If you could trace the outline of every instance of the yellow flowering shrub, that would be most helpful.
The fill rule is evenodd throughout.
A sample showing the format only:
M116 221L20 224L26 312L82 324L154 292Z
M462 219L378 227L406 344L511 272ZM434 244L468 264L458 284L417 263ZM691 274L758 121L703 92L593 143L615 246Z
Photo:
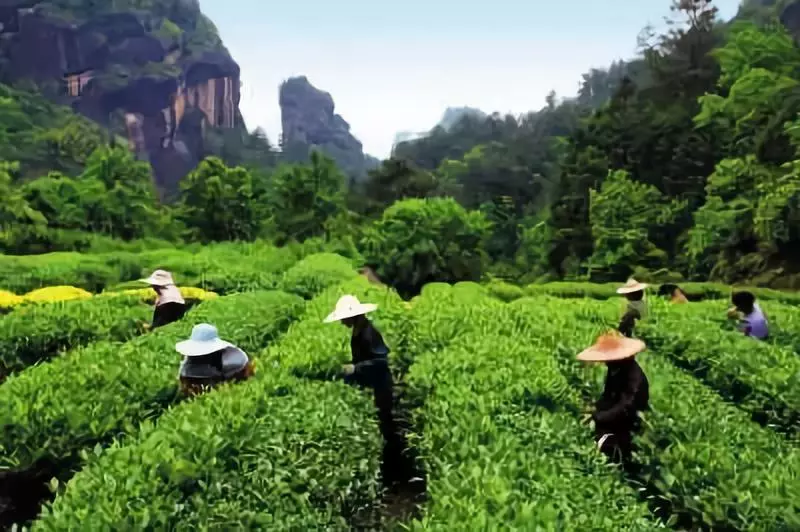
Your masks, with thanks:
M0 290L0 309L9 309L21 304L24 300L22 297L8 291Z
M147 302L155 302L156 294L152 289L148 288L142 289L132 289L113 292L107 292L102 294L102 296L112 297L115 296L131 296L139 298ZM218 297L218 294L195 287L178 288L185 300L204 301Z
M41 288L30 292L21 297L25 302L44 303L84 299L88 299L92 297L91 293L83 289L70 286L52 286Z

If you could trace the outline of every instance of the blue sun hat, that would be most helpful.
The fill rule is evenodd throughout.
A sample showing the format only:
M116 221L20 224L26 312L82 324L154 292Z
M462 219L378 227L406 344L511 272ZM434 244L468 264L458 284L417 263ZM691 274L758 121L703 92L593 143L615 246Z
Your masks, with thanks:
M176 350L182 355L189 357L208 355L228 348L235 347L230 343L225 341L220 338L216 327L210 324L202 323L193 327L190 339L176 343Z

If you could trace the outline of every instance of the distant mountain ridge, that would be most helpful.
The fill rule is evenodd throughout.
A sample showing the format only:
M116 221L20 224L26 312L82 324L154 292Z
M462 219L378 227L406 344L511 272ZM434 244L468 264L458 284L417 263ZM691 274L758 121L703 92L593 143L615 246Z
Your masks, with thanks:
M469 116L479 119L484 119L488 117L488 114L479 109L465 106L466 107L448 107L440 120L431 130L424 132L409 132L407 131L399 132L395 135L394 146L403 142L407 142L417 140L428 136L435 128L440 127L448 131L464 117Z

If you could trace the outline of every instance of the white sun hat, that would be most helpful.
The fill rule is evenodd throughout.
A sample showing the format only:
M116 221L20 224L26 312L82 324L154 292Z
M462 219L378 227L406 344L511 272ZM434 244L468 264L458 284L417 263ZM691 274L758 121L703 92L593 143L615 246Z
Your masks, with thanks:
M366 314L375 311L378 305L361 303L354 295L344 295L338 301L335 309L323 322L330 323L340 321L349 318Z
M142 282L148 284L152 286L164 287L169 286L175 284L172 276L170 272L163 270L156 270L147 278L139 280Z
M219 338L218 331L216 327L212 325L203 323L193 327L190 339L176 343L176 350L181 354L188 357L201 356L207 355L229 348L236 346Z
M640 283L633 278L630 278L625 285L617 289L617 294L623 295L645 290L649 285L644 283Z

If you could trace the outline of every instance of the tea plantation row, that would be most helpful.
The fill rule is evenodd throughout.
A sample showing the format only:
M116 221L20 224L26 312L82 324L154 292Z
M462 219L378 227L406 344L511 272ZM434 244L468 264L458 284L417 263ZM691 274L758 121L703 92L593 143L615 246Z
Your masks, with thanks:
M381 307L374 317L391 348L394 373L404 377L413 423L411 438L428 479L428 500L417 519L383 522L383 527L446 530L526 529L647 530L663 527L751 530L795 530L800 528L800 456L797 443L796 359L790 295L764 305L785 334L758 346L728 328L723 300L672 306L651 303L651 315L639 331L652 347L640 360L650 380L652 411L646 414L646 431L639 439L642 470L636 478L627 478L594 450L591 427L582 421L601 389L603 369L579 366L574 355L617 320L620 302L599 297L565 302L538 289L499 300L494 287L428 284L421 295L406 304L392 291L357 278L350 261L324 253L265 267L271 280L261 286L252 271L241 285L231 276L227 286L279 289L219 297L195 306L183 321L143 336L118 324L146 316L148 308L133 300L95 299L16 310L0 320L1 341L7 341L14 372L0 387L0 420L7 428L0 438L0 470L22 471L46 462L61 481L56 499L33 524L39 530L170 529L349 529L380 503L380 439L370 397L337 381L341 365L349 361L348 332L321 322L342 293L352 293ZM254 355L258 371L253 379L185 402L177 395L175 343L200 319L216 323L222 335ZM2 329L3 323L23 311L40 313L40 325L16 336L17 327ZM97 305L97 324L81 329L77 319L67 317L71 305ZM53 331L62 324L80 331L56 346Z

